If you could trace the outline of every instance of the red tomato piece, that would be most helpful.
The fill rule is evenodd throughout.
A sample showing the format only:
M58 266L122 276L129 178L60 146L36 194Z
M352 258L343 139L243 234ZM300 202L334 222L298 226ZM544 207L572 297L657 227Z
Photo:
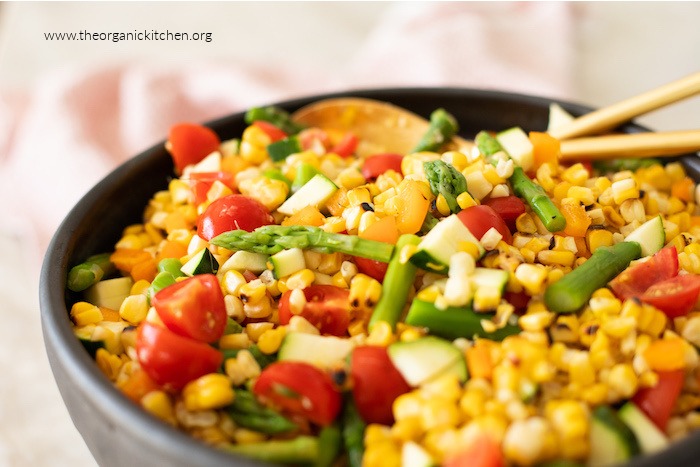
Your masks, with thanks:
M619 299L623 300L634 297L640 297L648 288L654 284L677 276L679 268L678 255L675 247L671 246L662 249L645 261L637 263L633 266L629 267L613 279L609 284L610 288Z
M330 152L334 153L342 157L348 157L354 154L357 148L359 141L358 137L352 133L346 133L340 141L331 148Z
M199 204L206 201L208 192L215 181L220 181L233 190L234 188L234 176L229 172L195 172L190 174L189 181L191 187L195 198L195 204Z
M494 209L486 205L477 205L466 208L456 215L477 239L481 239L486 232L491 228L495 228L502 236L504 241L510 245L512 242L512 236L505 222Z
M271 123L263 120L257 120L252 123L252 125L258 128L267 134L270 138L272 142L278 141L287 137L287 133L286 133L278 127Z
M283 412L302 417L318 425L326 426L332 423L337 416L342 406L342 398L328 374L320 369L304 362L278 361L267 366L257 379L253 387L253 391L260 399Z
M685 376L683 368L679 370L665 371L657 371L659 379L657 384L653 387L640 389L631 400L641 409L660 430L664 432L666 431L667 424L675 404L681 392Z
M323 129L313 127L302 130L298 135L300 145L303 150L314 150L320 153L325 152L330 145L330 139L327 133Z
M388 263L378 261L360 257L354 257L354 261L359 271L360 272L373 278L380 282L383 282L388 267Z
M190 123L181 123L172 126L169 132L168 143L168 148L175 165L176 171L180 173L187 165L194 164L198 162L211 153L219 148L220 140L218 136L213 130L201 125Z
M261 226L272 224L274 220L266 208L258 201L250 197L239 194L232 194L218 199L211 203L200 217L198 223L198 235L208 241L222 233L233 230L242 229L250 232Z
M331 285L312 285L303 289L307 302L300 315L320 330L321 334L328 334L338 336L346 336L350 318L349 290ZM287 291L281 297L279 303L279 324L284 325L288 324L292 316L290 301L291 291Z
M511 232L517 231L515 221L520 215L526 212L526 207L524 202L516 196L510 196L491 198L482 203L492 208L505 222Z
M391 169L400 174L402 174L401 167L403 156L399 154L389 153L384 154L379 154L371 156L365 159L362 169L362 173L366 180L371 180L376 179L378 176Z
M379 346L362 346L354 348L352 355L350 371L353 387L353 398L359 413L365 422L391 425L394 420L392 409L392 405L395 399L402 394L409 392L411 388L390 360L386 348Z
M455 455L447 456L441 467L503 467L505 464L504 456L499 446L490 436L482 435L473 441L469 448L461 451Z
M145 322L138 328L136 343L136 350L139 363L144 370L157 384L177 390L181 389L189 382L206 374L217 371L223 360L222 353L205 343L181 336L163 327Z
M173 284L161 290L154 295L151 302L166 327L177 334L204 342L213 342L219 339L223 333L226 325L227 317L223 294L217 278L214 274L200 274Z
M640 298L644 302L653 306L664 312L670 318L674 318L686 315L694 306L700 294L700 275L691 274L675 276L662 282L658 282L648 288Z

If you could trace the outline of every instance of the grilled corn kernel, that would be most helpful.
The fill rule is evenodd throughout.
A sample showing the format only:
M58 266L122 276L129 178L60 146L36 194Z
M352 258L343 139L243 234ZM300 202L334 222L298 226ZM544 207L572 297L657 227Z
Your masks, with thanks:
M234 398L234 393L229 379L226 375L218 373L207 374L188 383L184 388L182 394L185 405L188 411L193 411L214 409L223 407L231 403Z
M308 268L296 272L289 276L285 283L287 289L291 290L296 289L303 289L309 286L314 283L315 277L314 272Z
M626 363L617 364L611 368L607 382L611 389L615 391L621 398L626 399L632 396L636 393L638 385L638 378L631 365Z
M530 295L535 295L541 293L543 290L544 283L547 278L547 269L541 265L524 263L517 266L514 274L519 283L527 290Z
M235 357L226 359L224 363L225 374L230 378L231 385L235 386L239 386L249 379L260 375L261 369L259 365L249 350L245 349L239 351Z
M350 291L349 300L352 307L357 309L366 310L372 309L378 301L382 291L382 286L377 280L364 274L357 274L352 279L350 285Z
M380 321L375 323L368 336L366 342L369 345L377 345L386 347L395 340L395 336L393 332L390 324L384 321Z
M246 333L236 333L232 334L227 334L221 337L219 341L219 348L223 350L230 349L245 349L249 347L251 343L250 339Z

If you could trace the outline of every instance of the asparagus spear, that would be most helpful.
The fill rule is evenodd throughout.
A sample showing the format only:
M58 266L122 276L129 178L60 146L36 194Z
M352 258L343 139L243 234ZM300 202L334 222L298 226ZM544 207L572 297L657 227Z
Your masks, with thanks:
M458 124L455 118L444 109L440 108L432 112L430 119L430 126L417 145L413 148L412 152L429 151L435 151L439 150L441 146L449 141L458 131Z
M274 440L265 442L246 444L226 444L221 447L228 452L241 455L265 462L289 464L304 464L313 463L317 461L319 454L319 442L318 438L304 435L290 440Z
M467 191L467 183L464 175L453 166L441 160L429 161L424 163L424 170L432 193L436 196L442 194L446 201L450 209L451 213L458 213L461 209L456 199L458 195Z
M101 280L104 276L108 275L116 269L110 260L110 253L103 253L91 256L83 262L73 267L69 272L67 283L67 287L72 291L79 292L88 288Z
M521 331L518 326L508 324L494 332L486 332L481 325L481 320L491 318L491 314L474 312L470 307L448 307L444 309L439 309L432 303L421 300L414 299L407 315L405 322L410 325L429 328L430 333L448 339L455 339L461 337L472 338L476 336L488 338L492 340L501 340L509 335L516 334Z
M604 286L617 275L627 268L631 261L641 256L641 246L636 242L623 241L610 247L598 247L589 259L558 281L551 285L545 290L544 297L545 303L550 310L561 313L570 313L578 311L586 304L595 290Z
M566 225L566 220L559 210L547 195L542 187L534 183L524 172L519 166L514 169L513 175L509 178L515 194L526 201L526 202L541 220L546 228L551 232L556 232L564 229ZM487 161L495 165L498 162L491 156L503 150L497 140L485 131L480 131L475 138L475 142L479 150L485 157Z
M324 427L319 434L319 453L318 458L314 464L315 467L329 467L333 465L341 449L342 441L342 433L337 423Z
M410 262L400 263L401 250L408 245L418 245L420 238L412 234L404 234L398 239L394 253L389 263L385 277L383 282L382 293L370 319L369 324L370 331L374 325L380 321L384 321L390 324L394 328L400 317L407 300L409 291L415 277L417 267Z
M275 106L269 106L267 107L254 107L248 110L245 115L245 119L246 123L250 124L257 120L262 120L273 124L289 135L296 134L306 127L297 123L292 120L290 114L283 109Z
M348 458L348 465L351 467L361 467L364 450L364 433L366 425L359 414L353 400L351 394L345 398L344 408L342 415L343 426L342 431L343 439Z
M297 248L306 249L312 249L324 253L339 252L388 263L395 247L391 244L361 238L357 236L332 233L327 232L317 227L292 225L294 226L267 225L250 232L242 230L235 230L223 233L211 240L212 244L231 250L243 250L269 254L274 254L285 249Z
M273 410L259 404L254 395L249 391L241 389L235 389L235 395L233 403L227 409L228 414L237 425L267 434L277 434L291 431L297 429L297 425Z

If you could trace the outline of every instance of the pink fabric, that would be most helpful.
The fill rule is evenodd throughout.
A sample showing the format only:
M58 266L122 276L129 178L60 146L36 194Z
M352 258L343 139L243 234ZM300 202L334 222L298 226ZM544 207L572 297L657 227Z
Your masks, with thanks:
M278 100L337 90L391 86L456 86L497 89L568 98L572 87L573 32L571 7L563 2L487 3L453 2L447 3L395 3L343 70L307 70L287 68L280 70L279 64L225 63L200 63L177 69L160 68L141 63L93 69L86 67L58 70L42 77L24 90L0 90L0 212L2 229L24 237L38 264L51 237L69 210L89 188L122 162L164 138L170 125L179 121L204 121Z

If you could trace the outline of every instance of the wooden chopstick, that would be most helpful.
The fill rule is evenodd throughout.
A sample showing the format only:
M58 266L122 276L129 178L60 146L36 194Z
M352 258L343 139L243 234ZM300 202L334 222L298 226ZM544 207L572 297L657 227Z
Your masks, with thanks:
M691 96L700 93L700 71L693 74L655 89L584 115L561 127L553 129L549 134L561 140L588 135L597 134L615 127L636 117Z
M652 132L629 134L620 134L572 139L561 141L561 161L588 160L602 160L629 157L659 157L679 155L700 151L700 130L684 130L682 131Z

